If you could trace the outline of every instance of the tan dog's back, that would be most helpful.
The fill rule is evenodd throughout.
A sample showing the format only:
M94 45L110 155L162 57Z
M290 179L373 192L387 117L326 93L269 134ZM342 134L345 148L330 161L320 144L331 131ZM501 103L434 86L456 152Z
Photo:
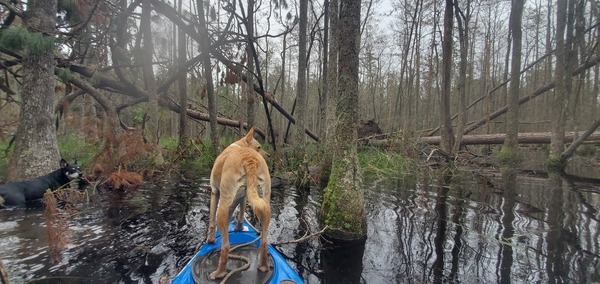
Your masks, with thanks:
M222 189L220 198L232 206L231 211L239 204L233 200L238 196L246 196L255 214L260 216L260 212L264 212L269 211L270 202L271 180L267 163L261 155L255 150L248 148L233 148L229 153L223 164L222 171L222 177L220 181L220 185ZM238 191L245 190L245 194Z
M236 149L245 148L253 149L254 150L264 157L268 155L261 147L260 143L255 139L253 138L254 132L254 128L251 128L245 136L239 140L233 143L223 150L216 160L211 171L211 182L215 182L215 186L220 189L220 182L223 168L223 164L227 159L232 151Z

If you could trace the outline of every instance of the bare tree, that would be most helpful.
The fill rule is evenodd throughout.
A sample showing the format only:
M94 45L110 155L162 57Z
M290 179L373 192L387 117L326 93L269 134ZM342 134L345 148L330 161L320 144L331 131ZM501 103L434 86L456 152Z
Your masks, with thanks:
M441 96L441 116L442 120L441 135L442 138L441 149L447 153L452 153L452 146L453 148L455 138L453 132L450 112L451 84L452 64L453 60L452 56L453 34L453 0L445 0L444 24L442 46L442 59L443 63Z
M326 135L327 122L327 118L326 114L327 112L328 94L328 86L329 82L328 80L328 76L329 44L329 7L330 3L329 0L324 0L324 15L323 50L322 77L322 85L320 98L319 103L320 108L319 129L319 136L324 140Z
M506 121L506 131L507 135L502 148L502 154L501 159L509 166L518 161L518 143L519 121L519 109L520 87L521 56L522 36L521 26L524 2L524 0L513 0L512 4L509 24L512 36L512 52L511 67L510 84L508 102L508 109Z
M211 145L214 151L219 151L219 136L217 126L217 119L218 115L217 104L217 99L214 91L214 87L210 57L210 38L208 32L208 25L207 25L204 7L204 2L200 0L197 1L199 23L200 27L199 32L199 36L202 40L199 42L202 55L203 74L206 81L206 87L210 120Z
M179 115L179 143L178 148L182 151L187 144L189 138L188 129L188 123L186 111L188 103L187 84L187 72L180 76L178 81L179 101L179 105L181 109ZM178 50L178 65L183 66L187 60L187 42L186 38L187 36L181 28L177 28L177 34L178 40L177 44ZM181 14L182 8L183 0L179 0L178 5L178 9Z
M296 120L292 142L296 159L301 163L298 168L298 177L299 186L306 186L309 181L305 178L308 173L308 168L306 164L305 155L306 151L305 147L307 141L305 133L307 114L307 57L307 26L308 0L300 0L299 14L299 35L298 62L297 93L296 97L297 103Z
M555 54L556 60L556 64L554 74L555 86L551 118L552 122L552 134L549 155L549 167L559 169L565 166L560 164L560 156L564 149L565 142L564 141L565 126L567 97L567 91L566 80L571 79L566 73L567 63L565 60L566 55L565 42L565 35L567 12L567 0L557 0L556 23L556 50Z
M468 119L466 106L467 94L467 69L468 61L469 39L469 25L471 1L469 0L465 3L466 11L462 11L458 6L457 0L455 10L459 36L460 54L459 68L458 93L458 117L455 144L454 142L452 153L458 153L458 152L462 138L462 132Z
M333 133L335 128L336 108L338 97L338 67L339 27L339 21L338 17L339 11L339 4L338 0L330 0L328 8L329 30L325 32L329 32L329 45L327 74L328 81L327 86L328 88L327 93L328 97L326 103L325 119L326 123L326 129L323 156L323 160L321 165L322 173L321 177L325 183L328 179L331 171L331 165L333 157L333 151L336 146Z
M142 15L140 22L140 29L143 35L143 54L144 58L141 64L142 66L144 81L148 95L147 115L146 128L149 140L154 144L158 145L160 137L159 129L160 117L160 108L158 104L158 100L157 85L153 67L154 48L151 24L152 9L150 0L143 0ZM161 152L160 147L156 147L156 153L154 162L159 165L164 163L164 159Z
M246 92L242 95L246 96L246 110L248 127L251 127L255 125L255 113L254 109L255 103L255 95L253 86L254 69L253 50L252 46L254 43L254 0L247 0L247 10L248 8L247 16L245 20L245 24L247 35L248 40L246 50L248 78Z

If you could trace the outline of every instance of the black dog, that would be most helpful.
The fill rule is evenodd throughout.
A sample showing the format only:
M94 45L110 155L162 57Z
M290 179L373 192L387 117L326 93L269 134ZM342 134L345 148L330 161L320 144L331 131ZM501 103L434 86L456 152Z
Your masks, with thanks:
M0 206L21 206L30 201L38 200L42 198L47 189L55 190L64 186L73 180L83 178L83 174L76 160L73 164L69 164L64 159L60 159L60 168L46 175L28 180L12 182L0 185Z

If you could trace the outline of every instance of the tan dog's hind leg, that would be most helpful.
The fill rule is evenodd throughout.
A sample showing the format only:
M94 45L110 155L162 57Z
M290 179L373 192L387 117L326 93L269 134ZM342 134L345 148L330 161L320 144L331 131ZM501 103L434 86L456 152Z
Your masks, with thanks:
M211 186L212 188L211 193L209 217L209 226L207 234L206 242L209 243L215 243L216 241L216 212L218 205L220 195L218 189L215 188Z
M231 217L226 206L218 207L217 220L217 226L221 234L222 239L222 243L219 261L218 266L216 271L212 272L209 276L209 280L214 280L219 278L223 278L227 273L226 269L230 247L229 237L228 233L228 229L229 221Z
M270 222L271 214L270 209L268 206L265 211L255 212L255 214L259 217L261 224L262 228L261 237L261 244L259 250L259 263L258 267L257 267L259 271L265 272L269 270L268 261L268 253L267 244L268 246L267 237L267 230Z
M245 211L247 199L245 197L239 205L239 209L238 213L236 217L236 222L235 231L241 231L244 229L243 226L243 222L245 218Z

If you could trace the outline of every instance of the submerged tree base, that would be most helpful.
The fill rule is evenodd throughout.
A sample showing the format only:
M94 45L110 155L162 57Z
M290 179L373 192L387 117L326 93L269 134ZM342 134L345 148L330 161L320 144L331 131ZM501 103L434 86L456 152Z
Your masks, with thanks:
M347 158L342 158L334 162L330 181L324 191L321 220L323 224L329 228L325 231L325 235L337 239L346 240L363 238L366 234L366 216L364 206L364 193L362 188L358 188L362 183L360 172L357 161L352 161Z
M518 151L518 149L510 149L509 147L503 146L497 156L500 167L507 168L518 168L522 161L522 159Z
M321 253L323 263L324 277L325 283L361 283L363 267L363 260L366 242L366 237L353 240L345 240L327 239L331 242L326 242Z
M552 156L548 158L548 161L547 168L550 173L561 173L565 171L567 164L567 160L560 157L552 157Z

